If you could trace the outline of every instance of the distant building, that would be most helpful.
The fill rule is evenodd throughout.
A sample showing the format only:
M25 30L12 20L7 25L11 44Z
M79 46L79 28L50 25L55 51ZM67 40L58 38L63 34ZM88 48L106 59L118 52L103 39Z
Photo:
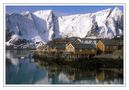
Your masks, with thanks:
M92 39L82 38L81 40L80 38L80 43L83 44L97 44L98 39Z
M67 53L65 52L70 53L74 53L75 51L75 49L71 43L60 43L53 45L49 46L49 50L50 52L63 53Z
M96 45L94 44L74 44L73 46L75 49L75 54L89 55L95 55L96 53Z
M54 54L58 54L62 56L66 56L68 58L90 58L88 57L96 55L96 45L94 44L80 44L76 43L78 44L75 43L73 44L69 42L68 43L64 42L66 43L58 43L57 45L57 43L53 45L49 45L48 50L49 53Z
M114 40L106 39L102 40L99 40L97 44L96 45L98 53L110 53L116 50L118 50L118 42Z

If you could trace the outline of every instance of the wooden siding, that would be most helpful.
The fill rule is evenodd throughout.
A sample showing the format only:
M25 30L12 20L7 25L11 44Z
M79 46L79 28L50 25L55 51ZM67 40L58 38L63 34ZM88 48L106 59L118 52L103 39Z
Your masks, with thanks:
M117 46L116 46L105 46L105 52L111 52L119 49L118 48Z
M99 41L96 46L97 46L97 50L102 52L105 53L114 52L112 51L118 50L118 45L112 45L112 43L107 45L101 41Z
M97 46L97 50L99 50L103 52L105 51L105 45L100 41L99 41L96 46Z
M91 55L89 54L94 55L96 54L96 50L92 49L94 50L75 50L75 54L80 54Z
M84 55L95 55L96 53L96 48L95 47L91 48L93 47L84 47L82 48L78 47L80 48L75 48L75 46L73 44L69 43L64 46L62 47L64 48L56 48L56 45L55 48L50 48L49 47L48 52L53 52L62 54L63 53L68 53L71 54L69 53L73 54ZM79 43L78 45L80 45Z
M73 52L74 54L75 50L75 49L71 43L66 46L66 50L65 51L69 52Z

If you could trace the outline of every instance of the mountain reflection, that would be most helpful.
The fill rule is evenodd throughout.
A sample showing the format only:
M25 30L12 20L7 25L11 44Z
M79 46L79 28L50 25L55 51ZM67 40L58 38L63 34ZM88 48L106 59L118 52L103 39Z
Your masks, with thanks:
M38 67L35 63L31 63L29 59L27 58L23 59L19 59L17 57L13 57L15 56L15 53L13 53L10 51L7 52L8 57L5 57L9 59L6 59L6 83L9 84L33 84L41 80L42 79L47 78L47 71L43 69ZM17 65L13 63L11 62L17 62ZM11 55L8 55L9 54ZM17 61L18 60L18 63Z
M66 65L59 65L55 63L46 61L47 60L35 60L31 57L28 55L34 52L32 51L15 51L17 50L8 51L10 50L6 51L6 84L123 84L123 75L122 75L119 73L113 71L114 69L113 70L103 69L97 70L95 69L89 70L88 67L87 67L83 69L78 68L78 66L70 67L72 66ZM37 62L34 62L35 61Z

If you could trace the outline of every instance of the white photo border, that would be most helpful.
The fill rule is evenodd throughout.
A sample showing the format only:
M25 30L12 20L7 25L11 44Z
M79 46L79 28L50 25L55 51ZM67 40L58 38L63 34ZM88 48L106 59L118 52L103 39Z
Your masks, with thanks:
M126 3L99 3L101 4L97 3L3 3L3 47L4 45L3 52L3 87L126 87ZM86 6L92 6L90 5L95 6L93 5L102 6L106 5L109 6L121 6L119 5L123 6L124 18L124 39L123 41L124 45L123 49L124 47L124 53L123 51L124 56L123 60L124 68L123 68L124 70L123 75L124 73L123 78L123 84L121 85L117 85L119 84L115 85L115 84L111 85L107 85L101 84L103 85L99 84L101 85L97 84L93 85L82 84L78 85L80 84L56 84L57 85L53 84L38 84L34 85L36 84L29 85L31 84L26 84L18 85L20 84L16 85L18 84L14 85L16 84L12 85L7 85L5 84L6 82L5 83L6 79L6 74L5 72L6 68L5 70L6 66L5 68L6 64L6 56L5 58L6 54L5 39L5 27L6 23L5 22L6 6L20 6L18 5L23 6L42 6L40 5L45 6L83 6L81 5Z

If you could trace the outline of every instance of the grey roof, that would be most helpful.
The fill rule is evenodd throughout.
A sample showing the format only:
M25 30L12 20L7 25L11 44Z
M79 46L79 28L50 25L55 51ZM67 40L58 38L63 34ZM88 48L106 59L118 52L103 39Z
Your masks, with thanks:
M57 44L49 45L49 47L59 49L65 49L66 45L66 43L59 43Z
M106 45L117 45L119 43L117 41L108 39L103 39L105 40L100 40Z
M61 44L57 44L55 45L56 49L65 49L66 48L66 44L64 43L59 43Z
M48 47L59 49L65 49L66 48L66 44L71 43L75 48L76 49L96 49L96 45L94 43L90 44L81 43L77 43L77 40L81 38L76 37L72 37L72 38L58 39L53 40L51 44L51 41L48 45L50 46ZM93 39L89 39L87 40L92 40ZM84 39L86 40L88 39Z
M72 45L76 48L74 49L90 49L88 50L92 49L96 49L96 48L95 44L74 44Z

